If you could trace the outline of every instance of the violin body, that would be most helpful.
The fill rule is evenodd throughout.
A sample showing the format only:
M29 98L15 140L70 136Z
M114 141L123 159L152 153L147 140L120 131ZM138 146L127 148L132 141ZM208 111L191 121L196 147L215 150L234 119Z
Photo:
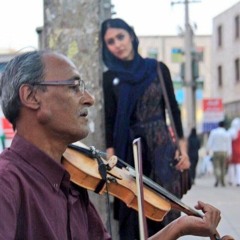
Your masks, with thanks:
M63 155L62 163L67 171L69 172L71 177L71 181L80 186L89 190L96 191L100 183L101 187L99 194L102 194L107 192L111 195L123 201L127 206L132 208L138 211L137 196L137 189L135 180L129 173L126 169L121 169L115 166L111 169L107 171L107 180L101 185L102 178L98 170L98 163L95 159L91 158L80 152L70 148L67 148ZM144 204L145 216L152 220L158 221L162 221L165 215L171 210L171 206L170 202L163 197L157 194L150 189L145 186L143 190L144 196ZM107 165L108 163L106 160L102 159L103 163Z

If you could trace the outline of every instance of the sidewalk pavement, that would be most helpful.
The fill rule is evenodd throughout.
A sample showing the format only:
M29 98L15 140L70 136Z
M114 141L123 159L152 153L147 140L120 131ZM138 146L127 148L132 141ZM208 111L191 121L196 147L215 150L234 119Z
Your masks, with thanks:
M240 187L226 185L226 187L214 187L215 180L212 174L200 177L196 179L194 184L189 192L182 198L182 202L186 204L191 207L195 206L198 200L211 204L221 210L221 221L218 227L218 231L221 236L228 235L234 236L235 240L240 240ZM179 238L182 240L199 240L210 239L205 237L188 236Z

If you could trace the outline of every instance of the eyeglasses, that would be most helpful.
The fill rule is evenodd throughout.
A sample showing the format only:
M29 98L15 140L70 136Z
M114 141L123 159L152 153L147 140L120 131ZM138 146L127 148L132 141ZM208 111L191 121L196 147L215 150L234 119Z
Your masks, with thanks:
M67 80L61 80L63 81L59 80L45 81L37 83L36 83L33 85L50 86L71 86L75 87L74 86L78 87L81 93L84 93L86 89L85 84L85 82L83 80L79 79L71 79Z

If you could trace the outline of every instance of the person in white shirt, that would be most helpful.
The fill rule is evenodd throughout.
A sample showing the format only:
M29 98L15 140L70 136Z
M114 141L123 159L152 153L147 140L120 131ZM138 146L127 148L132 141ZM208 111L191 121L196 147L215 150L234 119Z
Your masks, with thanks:
M222 186L225 186L225 182L224 179L226 171L227 162L229 158L230 158L232 153L231 138L229 134L225 128L225 121L220 121L217 128L212 130L210 133L207 143L207 151L211 153L212 154L212 158L214 169L214 174L216 179L215 186L216 188L221 182Z

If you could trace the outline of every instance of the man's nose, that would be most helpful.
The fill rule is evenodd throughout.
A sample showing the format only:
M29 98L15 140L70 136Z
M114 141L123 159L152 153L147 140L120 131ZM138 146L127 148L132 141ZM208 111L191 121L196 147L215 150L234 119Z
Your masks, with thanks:
M95 102L95 97L87 90L85 90L83 95L82 98L83 103L89 106L92 106Z

